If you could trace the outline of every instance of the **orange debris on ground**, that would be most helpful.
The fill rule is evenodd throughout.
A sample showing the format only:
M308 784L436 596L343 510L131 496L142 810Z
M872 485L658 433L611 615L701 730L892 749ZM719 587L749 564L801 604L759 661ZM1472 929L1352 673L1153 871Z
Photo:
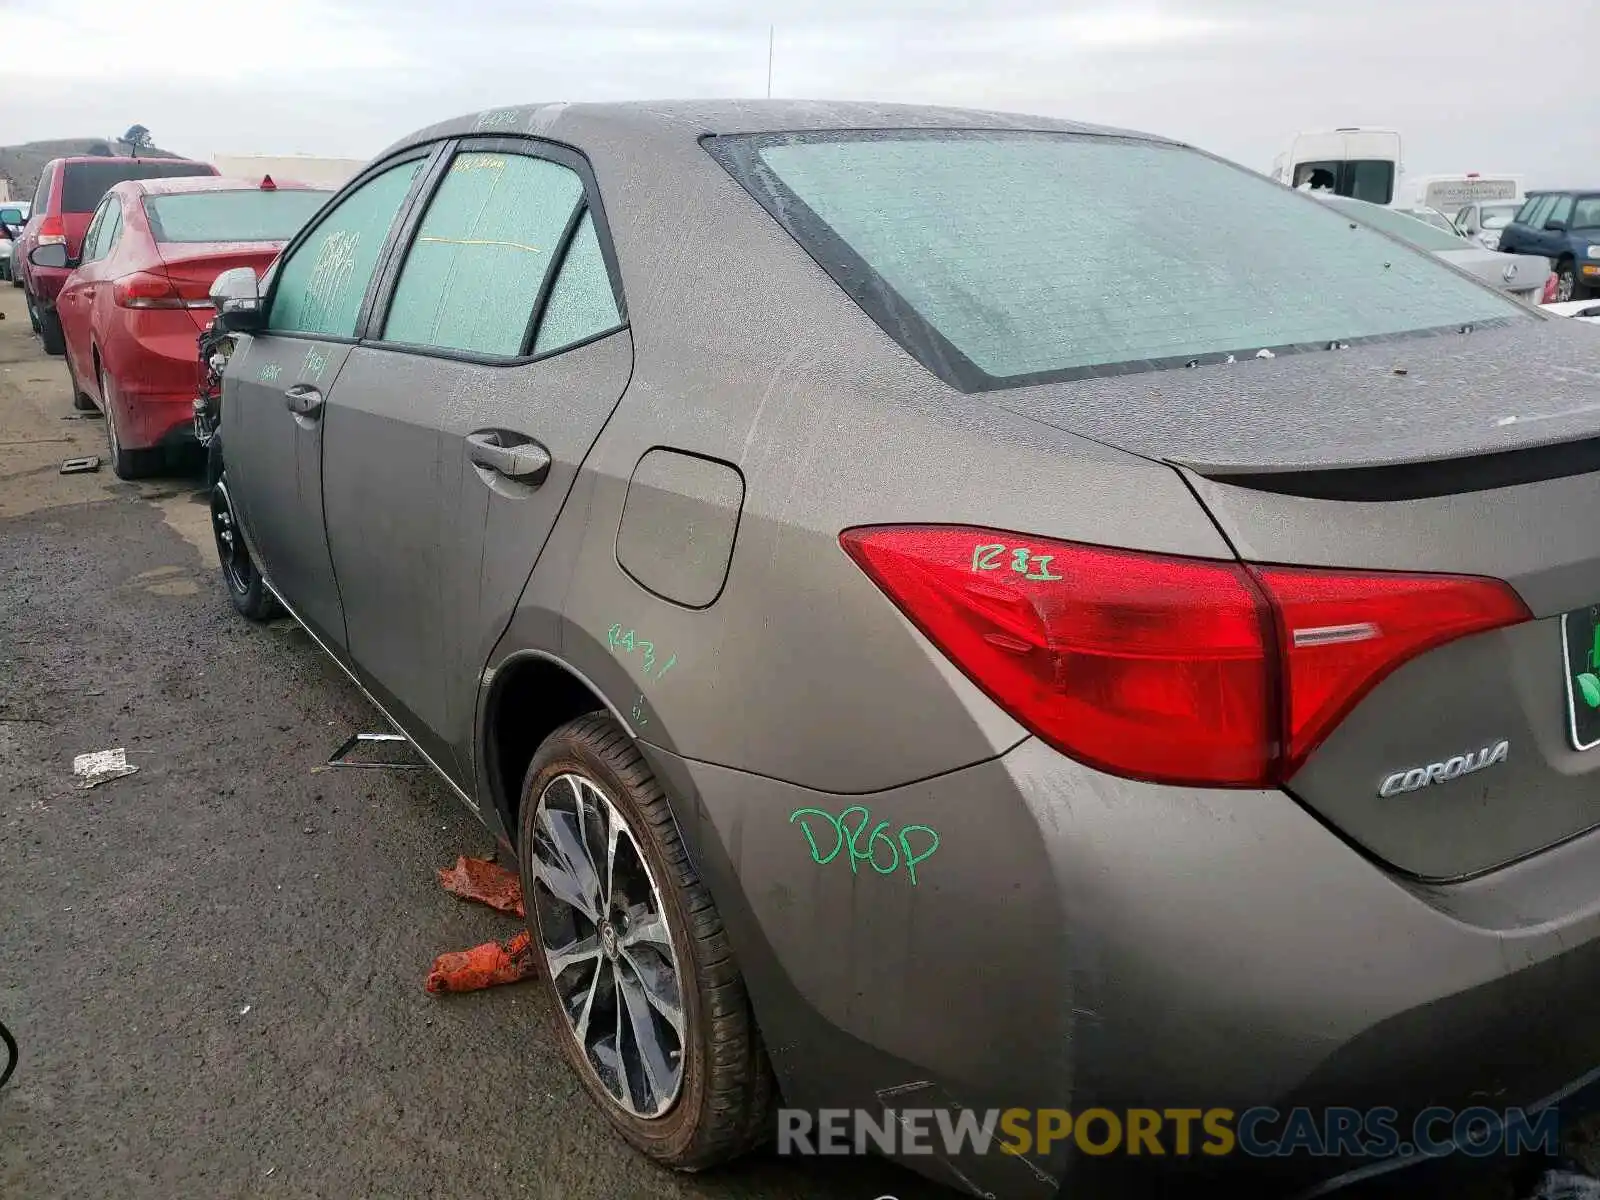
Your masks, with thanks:
M525 930L505 941L485 943L465 951L447 953L437 958L425 982L425 988L429 993L467 992L519 981L534 975L536 965L531 946L531 935Z
M525 915L518 875L493 860L460 856L453 868L438 870L439 881L445 890L460 898L480 902L500 912L519 917Z
M531 945L531 935L525 930L506 940L486 943L467 950L443 954L436 959L424 985L433 994L467 992L520 981L535 974L537 966ZM525 916L518 875L491 860L461 856L453 868L438 870L439 883L448 892L460 898L480 902L500 912L517 917Z

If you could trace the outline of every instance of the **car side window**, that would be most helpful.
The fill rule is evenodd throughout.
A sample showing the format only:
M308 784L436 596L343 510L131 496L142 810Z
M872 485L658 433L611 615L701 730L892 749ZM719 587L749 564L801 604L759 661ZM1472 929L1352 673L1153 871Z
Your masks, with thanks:
M1542 228L1550 210L1555 206L1556 198L1553 194L1547 194L1530 201L1531 208L1527 208L1524 214L1519 214L1522 223L1536 229Z
M533 348L535 354L548 354L618 328L621 323L620 313L591 213L586 210L561 265L540 319Z
M362 302L388 236L423 160L404 162L377 175L345 197L282 264L277 273L267 323L269 331L313 334L348 338L354 336Z
M44 213L47 208L49 194L54 172L46 171L42 175L34 197L30 211L30 215Z
M521 355L537 299L562 238L583 197L583 182L574 170L548 160L517 154L468 152L457 155L431 201L402 265L382 336L389 342L509 357Z
M80 264L86 264L97 260L102 256L98 250L101 232L109 218L109 213L112 202L109 195L100 205L92 217L83 239Z
M123 226L121 203L112 199L107 212L107 219L102 229L98 247L97 258L103 258L109 256L119 242Z
M1574 199L1570 194L1558 198L1552 210L1542 219L1541 224L1554 220L1569 224L1571 217L1574 203Z

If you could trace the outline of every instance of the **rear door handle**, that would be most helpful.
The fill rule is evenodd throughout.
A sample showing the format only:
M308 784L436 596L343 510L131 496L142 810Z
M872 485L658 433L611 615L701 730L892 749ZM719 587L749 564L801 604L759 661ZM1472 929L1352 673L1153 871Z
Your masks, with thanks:
M502 430L483 430L467 435L468 456L472 463L516 482L537 486L543 483L551 467L551 457L543 446L524 435Z
M314 386L303 384L295 384L284 391L285 404L289 411L297 415L313 418L319 414L324 402L322 394Z

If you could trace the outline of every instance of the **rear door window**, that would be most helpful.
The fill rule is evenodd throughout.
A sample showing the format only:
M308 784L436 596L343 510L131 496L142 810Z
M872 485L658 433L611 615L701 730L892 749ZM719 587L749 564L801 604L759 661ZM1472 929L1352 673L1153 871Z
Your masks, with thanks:
M502 357L524 354L531 319L543 285L583 199L583 182L575 170L547 160L517 154L468 152L457 155L431 201L401 268L383 333L384 341Z
M353 338L363 300L393 224L410 191L423 160L418 159L399 164L371 178L344 198L290 254L277 271L267 323L272 332L294 332L341 338Z
M540 318L533 349L536 354L549 354L614 330L622 324L619 309L591 213L586 212L569 247Z
M119 201L112 200L107 222L101 233L100 258L108 257L119 242L124 227L122 209Z
M183 160L142 160L137 162L83 162L66 164L61 211L65 213L88 213L93 211L106 192L117 183L132 179L187 177L215 174L215 169L208 164Z
M934 373L966 391L1168 367L1291 351L1524 318L1526 309L1316 200L1231 164L1175 145L1093 135L953 130L881 130L745 135L708 139L707 147L884 330Z
M96 211L85 233L80 264L86 264L97 260L102 256L98 251L98 247L101 230L109 220L109 212L115 202L108 196Z

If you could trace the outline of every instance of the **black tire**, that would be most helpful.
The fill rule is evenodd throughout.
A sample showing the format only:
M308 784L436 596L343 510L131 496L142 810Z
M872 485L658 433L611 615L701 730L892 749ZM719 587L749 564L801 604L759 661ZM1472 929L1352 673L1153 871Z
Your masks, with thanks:
M57 312L53 308L40 311L38 315L40 336L43 350L48 355L59 357L65 355L65 344L64 335Z
M99 373L101 400L108 445L108 453L114 473L121 479L130 481L148 477L161 471L165 465L165 454L160 447L131 449L121 445L115 413L115 406L110 397L108 375L102 365Z
M768 1136L775 1093L774 1080L745 987L713 899L690 863L664 792L626 732L608 714L597 711L556 729L541 745L523 778L518 857L533 946L550 999L549 1012L554 1032L576 1076L624 1139L642 1154L674 1170L699 1171L724 1163L760 1145ZM545 905L535 893L534 857L539 799L548 785L563 775L577 775L600 790L623 822L655 882L671 941L683 1004L682 1075L675 1097L659 1116L640 1117L622 1106L604 1087L585 1055L544 957L540 914ZM604 963L596 957L596 976Z
M31 294L25 290L25 306L32 331L38 335L41 331L41 323L37 307Z
M96 406L93 400L82 390L72 366L71 358L69 354L65 359L72 397L73 408L78 411L94 411Z
M282 608L251 560L234 516L227 488L225 468L222 456L221 437L212 439L207 452L206 476L211 489L212 527L224 585L236 610L250 621L267 622L282 614Z

